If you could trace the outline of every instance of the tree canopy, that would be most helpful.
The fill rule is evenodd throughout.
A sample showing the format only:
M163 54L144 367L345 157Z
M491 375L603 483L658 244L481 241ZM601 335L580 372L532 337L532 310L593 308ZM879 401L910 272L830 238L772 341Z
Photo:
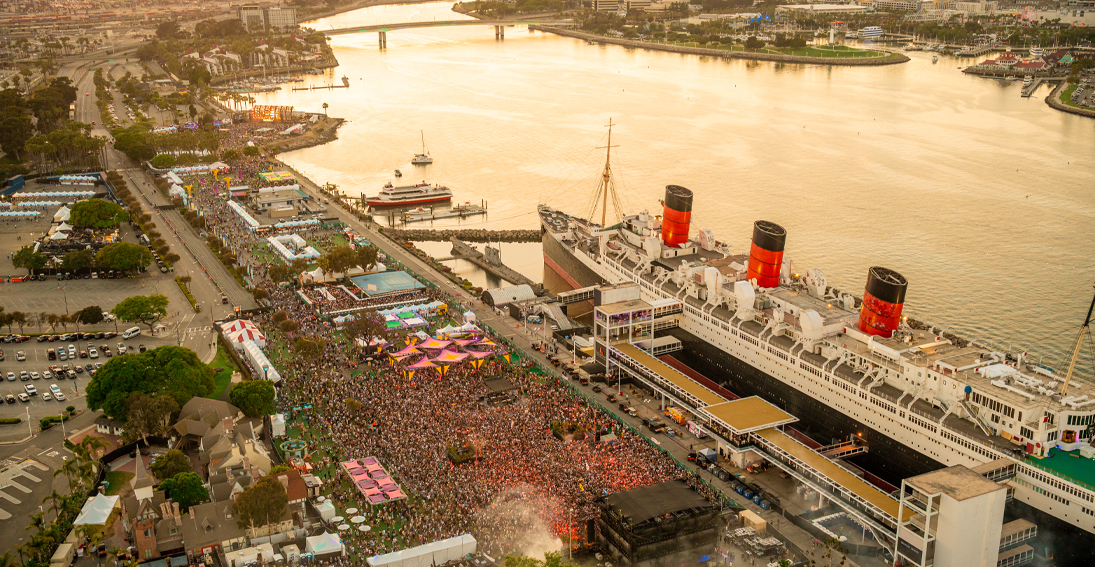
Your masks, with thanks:
M150 466L151 472L158 478L162 480L170 479L182 473L192 472L192 464L190 458L184 453L177 449L171 449L166 453L157 457Z
M205 396L214 390L214 372L212 368L202 363L194 351L183 347L171 346L162 346L143 353L135 353L112 357L93 377L85 391L88 407L93 410L102 409L106 415L118 421L125 422L129 418L127 400L134 392L140 392L153 396L164 394L171 396L180 408L194 396Z
M239 528L259 527L281 520L288 510L288 499L286 491L278 478L274 476L265 476L247 488L237 496L234 505L238 518L237 524Z
M154 324L167 315L166 307L170 301L165 296L157 294L146 296L130 296L115 306L110 312L123 321L138 322L146 324L152 329Z
M114 203L101 199L88 199L75 203L72 207L69 223L76 227L85 228L110 228L129 220L129 215L124 208Z
M147 436L164 435L175 420L180 410L180 406L171 395L163 394L154 397L142 392L134 392L126 400L126 433L130 438L144 440L148 446ZM162 480L174 475L158 475Z
M235 385L229 392L231 403L240 409L246 415L253 418L273 414L275 410L275 390L271 382L267 380L248 380Z
M107 246L99 250L95 258L96 264L99 268L128 271L141 269L147 267L152 261L152 254L147 248L133 243L125 242L119 242Z
M103 310L98 305L93 305L84 308L78 311L73 315L72 319L79 324L96 324L101 322L105 319Z
M29 271L43 268L46 264L48 260L44 254L35 251L30 247L24 247L14 254L12 262L15 268L25 268Z
M189 507L202 502L209 498L208 492L200 476L192 472L182 472L162 482L160 487L171 500L178 503L181 510L186 511Z
M88 249L81 249L67 252L62 259L62 266L65 270L74 271L78 271L92 267L94 260L94 253Z

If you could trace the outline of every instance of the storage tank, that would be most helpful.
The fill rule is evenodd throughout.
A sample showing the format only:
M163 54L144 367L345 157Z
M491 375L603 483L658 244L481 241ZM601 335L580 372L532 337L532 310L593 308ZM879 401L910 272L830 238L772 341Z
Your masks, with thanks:
M869 269L858 325L859 330L868 334L889 338L898 328L908 283L902 275L887 268L874 266Z

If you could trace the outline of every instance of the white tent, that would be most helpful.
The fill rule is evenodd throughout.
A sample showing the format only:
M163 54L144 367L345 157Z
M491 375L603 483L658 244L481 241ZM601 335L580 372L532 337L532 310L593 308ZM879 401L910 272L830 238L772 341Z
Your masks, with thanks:
M412 548L367 558L367 564L371 567L430 567L461 559L470 554L474 554L477 549L477 542L474 537L468 534L422 545Z
M258 347L266 347L265 335L253 327L242 329L226 333L227 340L233 344L237 350L243 350L243 343L250 341L254 342Z
M343 549L340 536L336 533L325 533L306 538L306 552L311 553L318 557L318 556L334 554L341 554Z
M51 240L58 240L67 239L68 235L62 232L57 232L48 238Z
M58 231L69 231L73 230L73 227L66 222L62 222L61 224L57 226Z
M251 320L236 319L238 320L229 321L221 324L222 329L226 334L240 331L241 330L250 329L256 331L260 330Z
M316 503L313 505L318 513L324 522L330 522L332 518L334 518L336 514L336 507L329 501L322 502Z
M82 525L105 525L112 511L119 501L119 496L107 496L103 494L99 494L92 498L87 500L73 524L77 526Z
M63 222L69 220L71 215L70 209L66 206L62 206L55 214L53 218L54 222Z

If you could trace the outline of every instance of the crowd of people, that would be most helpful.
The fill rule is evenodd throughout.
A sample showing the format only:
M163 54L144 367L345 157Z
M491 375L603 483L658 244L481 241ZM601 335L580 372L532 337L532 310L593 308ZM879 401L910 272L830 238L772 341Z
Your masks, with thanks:
M278 402L282 409L312 406L288 415L313 450L313 464L339 510L354 507L371 509L372 521L383 528L363 534L355 530L345 534L344 543L356 557L367 557L471 532L489 554L521 553L544 546L583 542L586 522L599 515L597 500L605 495L679 478L706 490L690 472L609 415L588 403L557 378L540 373L528 360L508 360L499 353L477 368L465 362L454 365L443 375L435 369L421 370L409 378L400 365L391 365L381 358L365 364L365 354L324 315L342 309L411 301L452 300L436 289L423 289L372 299L329 288L335 300L316 290L304 290L311 303L301 300L297 286L281 287L268 280L266 265L251 264L255 285L269 290L272 309L255 317L255 322L273 338L315 337L323 340L321 352L312 357L271 355L283 378ZM216 185L211 176L199 176L192 195L210 225L244 263L257 237L225 203L223 179ZM409 497L371 507L336 463L370 456L378 457ZM258 173L273 166L261 158L242 157L229 163L234 185L255 185ZM511 381L518 394L512 404L490 406L481 401L488 390L484 382L498 377ZM584 440L562 441L551 433L552 422L572 423L588 434ZM318 226L300 232L311 242L332 244L335 231ZM455 465L449 457L450 449L473 447L477 458ZM281 337L273 314L282 312L300 327ZM403 347L401 331L386 331L392 351ZM616 441L602 444L599 434L613 431ZM431 328L449 323L433 317ZM464 306L452 303L452 312L462 312Z

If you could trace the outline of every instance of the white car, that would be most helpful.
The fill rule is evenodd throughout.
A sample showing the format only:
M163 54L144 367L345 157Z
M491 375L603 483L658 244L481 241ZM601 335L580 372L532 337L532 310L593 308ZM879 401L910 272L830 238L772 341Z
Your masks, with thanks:
M30 385L29 384L24 386L25 392L27 394L33 396L33 395L37 395L37 391L35 387L36 386Z
M124 354L127 352L127 348L125 344L120 342L117 344L117 348L118 354Z
M41 377L38 372L33 372L33 370L30 374L31 379L34 380L39 380Z
M93 348L88 351L89 358L93 359L97 359L99 356L99 352L95 349Z
M50 390L55 396L62 393L60 387L55 384L51 384L50 386Z
M74 358L76 354L76 349L75 345L71 344L67 346L68 354L69 358Z
M42 379L46 380L50 380L54 377L50 371L43 371L42 375Z
M65 401L66 399L65 395L62 393L55 393L54 397L56 401Z
M50 393L46 392L42 392L41 399L44 401L51 401L52 397Z

